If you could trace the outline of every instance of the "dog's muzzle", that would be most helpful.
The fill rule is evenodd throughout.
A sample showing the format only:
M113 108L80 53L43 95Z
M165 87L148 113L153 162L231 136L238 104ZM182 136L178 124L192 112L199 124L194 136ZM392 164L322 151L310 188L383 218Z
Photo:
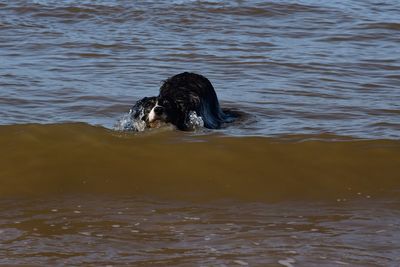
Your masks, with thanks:
M164 107L159 105L157 103L150 112L148 116L148 118L149 122L153 122L157 120L163 120L164 118Z

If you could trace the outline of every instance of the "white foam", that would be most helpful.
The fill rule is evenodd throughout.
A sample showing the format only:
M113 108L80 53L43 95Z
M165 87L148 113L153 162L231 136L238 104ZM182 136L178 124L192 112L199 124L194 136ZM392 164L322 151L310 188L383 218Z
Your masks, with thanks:
M128 114L123 115L123 117L118 120L114 126L114 130L121 131L135 131L140 132L145 130L146 126L146 122L140 119L136 119L131 116L131 112ZM142 110L140 115L139 118L143 117L144 114L141 113L145 112Z
M113 129L117 131L130 131L141 132L146 130L147 126L146 122L140 119L144 116L144 110L142 109L136 119L132 115L132 110L127 114L123 115L114 125ZM198 116L195 111L190 111L187 125L190 129L194 130L204 128L204 122L201 116ZM150 128L163 128L171 124L163 122L162 121L156 120L150 124ZM169 126L165 128L170 128Z
M288 259L280 260L278 262L279 264L287 267L292 267L295 265L292 265L296 262L295 260L291 258L286 258Z
M203 128L204 126L204 122L201 116L198 116L196 112L194 111L190 111L189 116L188 127L194 130L196 129Z

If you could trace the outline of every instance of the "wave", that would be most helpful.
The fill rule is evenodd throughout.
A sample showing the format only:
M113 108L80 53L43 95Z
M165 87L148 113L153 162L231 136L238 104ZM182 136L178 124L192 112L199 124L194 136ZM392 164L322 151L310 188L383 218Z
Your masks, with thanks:
M147 195L161 197L197 199L233 198L254 201L277 201L299 199L325 199L329 200L346 199L354 197L395 197L400 187L399 171L400 161L400 141L392 140L359 140L330 136L244 137L230 137L219 134L217 130L209 134L198 134L175 131L153 131L137 134L127 134L81 123L65 123L44 125L38 124L0 126L0 195L4 196L65 194L76 193Z

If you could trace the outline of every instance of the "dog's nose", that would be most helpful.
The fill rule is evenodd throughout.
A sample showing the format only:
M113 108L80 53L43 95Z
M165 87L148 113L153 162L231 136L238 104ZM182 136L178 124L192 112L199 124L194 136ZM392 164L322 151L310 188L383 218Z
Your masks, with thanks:
M156 106L154 109L155 114L157 115L161 115L163 113L164 109L162 106Z

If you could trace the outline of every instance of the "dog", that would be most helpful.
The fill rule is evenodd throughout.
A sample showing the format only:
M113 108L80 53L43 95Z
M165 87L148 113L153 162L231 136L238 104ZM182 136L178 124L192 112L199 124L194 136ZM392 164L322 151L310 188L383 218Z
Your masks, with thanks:
M159 120L175 125L180 130L193 130L193 118L197 117L202 119L205 128L214 129L220 128L223 123L232 122L234 118L232 114L225 114L220 107L217 95L212 84L206 77L194 73L184 72L171 77L164 82L160 89L156 104L149 113L148 118L149 123Z
M217 129L221 127L223 123L228 123L234 121L236 114L224 112L221 108L214 88L211 83L206 77L194 73L184 72L171 77L164 82L160 88L158 97L146 97L140 100L131 108L130 113L133 120L144 122L147 128L156 128L162 123L173 124L178 130L189 131L201 127L212 129Z

